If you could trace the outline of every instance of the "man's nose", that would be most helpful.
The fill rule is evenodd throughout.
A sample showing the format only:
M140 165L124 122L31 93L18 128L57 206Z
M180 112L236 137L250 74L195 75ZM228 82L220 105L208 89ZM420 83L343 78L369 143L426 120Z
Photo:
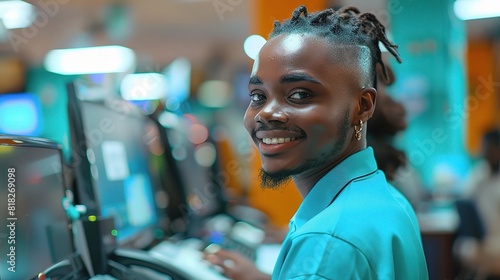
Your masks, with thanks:
M256 115L255 118L256 121L264 122L269 123L267 122L277 121L285 123L288 121L288 116L282 105L277 102L273 101L268 103L264 106L261 109Z

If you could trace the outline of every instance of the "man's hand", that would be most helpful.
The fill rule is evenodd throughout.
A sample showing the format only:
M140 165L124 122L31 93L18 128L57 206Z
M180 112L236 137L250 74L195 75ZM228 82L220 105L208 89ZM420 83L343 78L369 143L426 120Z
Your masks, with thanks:
M212 264L221 268L223 274L227 277L231 279L238 280L268 280L272 277L262 272L257 269L253 262L244 256L236 252L228 251L220 248L220 245L212 244L207 247L204 251L204 259Z

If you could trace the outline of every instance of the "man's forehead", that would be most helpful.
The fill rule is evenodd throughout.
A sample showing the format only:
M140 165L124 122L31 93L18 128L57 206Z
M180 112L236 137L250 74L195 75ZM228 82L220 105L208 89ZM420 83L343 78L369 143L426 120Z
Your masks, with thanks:
M292 33L290 34L282 34L268 40L268 42L263 46L271 45L271 47L277 47L286 52L297 52L304 48L314 45L321 48L331 48L330 52L347 52L352 54L359 53L370 52L370 49L366 45L352 44L350 40L343 37L324 37L313 34L297 33Z
M340 64L348 63L356 65L371 66L371 54L370 50L367 46L355 44L350 44L345 42L340 39L322 37L315 35L299 33L282 34L272 38L264 45L261 51L260 59L268 59L273 60L278 56L301 59L308 58L309 60L320 59L331 63Z
M290 63L306 66L306 64L317 63L313 66L330 65L340 66L347 71L355 71L363 75L371 76L372 59L370 50L367 46L350 44L337 40L302 33L298 34L284 34L271 38L264 46L254 62L251 75L255 75L259 67L267 62L274 63L278 57L285 59Z

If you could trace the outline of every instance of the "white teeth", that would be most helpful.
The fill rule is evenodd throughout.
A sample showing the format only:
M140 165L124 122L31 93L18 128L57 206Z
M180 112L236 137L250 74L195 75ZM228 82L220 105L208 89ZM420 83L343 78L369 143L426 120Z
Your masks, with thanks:
M293 141L297 138L263 138L262 141L266 144L279 144Z

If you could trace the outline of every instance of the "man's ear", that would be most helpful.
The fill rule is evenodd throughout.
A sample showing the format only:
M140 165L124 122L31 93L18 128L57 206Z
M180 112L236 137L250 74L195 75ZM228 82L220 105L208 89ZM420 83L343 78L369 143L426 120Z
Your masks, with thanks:
M358 95L358 100L356 116L361 120L364 122L371 118L374 112L376 104L376 100L377 92L375 88L369 87L361 90L361 91Z

